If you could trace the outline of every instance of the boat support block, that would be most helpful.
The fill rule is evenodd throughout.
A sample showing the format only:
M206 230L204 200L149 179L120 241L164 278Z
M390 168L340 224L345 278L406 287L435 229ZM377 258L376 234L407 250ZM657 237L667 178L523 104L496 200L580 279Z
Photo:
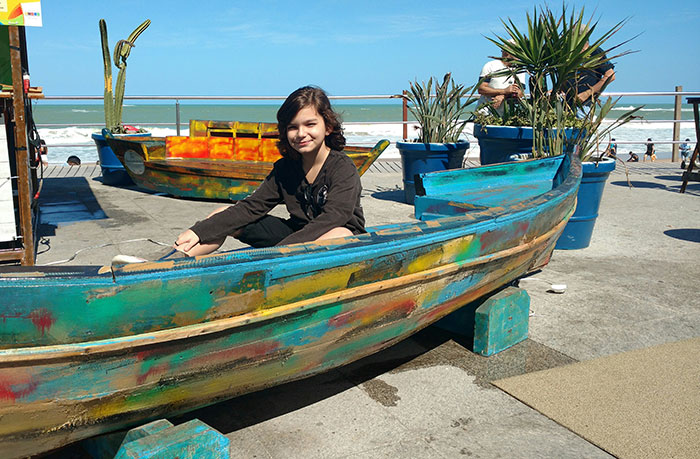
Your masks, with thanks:
M506 349L526 339L528 335L530 298L526 291L520 288L510 286L490 296L466 305L440 320L435 325L439 328L466 338L473 338L472 351L484 356L490 356Z

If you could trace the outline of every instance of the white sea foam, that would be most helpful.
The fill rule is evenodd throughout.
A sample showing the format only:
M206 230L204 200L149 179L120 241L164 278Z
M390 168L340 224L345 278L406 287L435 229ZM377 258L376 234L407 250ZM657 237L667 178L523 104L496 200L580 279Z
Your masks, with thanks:
M98 159L96 149L90 135L100 130L92 127L73 126L61 128L40 128L39 133L49 146L49 163L63 164L69 155L78 155L83 162L94 162ZM633 142L633 144L621 144L618 150L626 152L630 150L641 151L647 138L654 138L659 157L670 157L671 145L660 143L672 139L673 122L652 123L643 121L635 121L615 130L612 135L619 142ZM348 145L374 146L379 140L386 139L392 143L380 157L387 159L396 159L400 157L395 143L403 139L402 123L386 123L378 124L360 123L356 124L348 123L343 126ZM470 123L466 128L463 137L470 142L469 157L478 156L478 141L472 136L473 128ZM143 125L153 136L160 137L176 135L176 129L165 127L151 127ZM680 139L691 138L694 143L695 135L692 123L682 123L680 134ZM416 138L417 123L408 123L408 139ZM188 129L182 129L180 135L189 135Z
M674 108L645 108L647 107L639 109L640 112L674 112ZM636 108L635 106L617 106L612 109L614 111L627 111ZM681 108L681 112L690 112L693 110L690 108Z

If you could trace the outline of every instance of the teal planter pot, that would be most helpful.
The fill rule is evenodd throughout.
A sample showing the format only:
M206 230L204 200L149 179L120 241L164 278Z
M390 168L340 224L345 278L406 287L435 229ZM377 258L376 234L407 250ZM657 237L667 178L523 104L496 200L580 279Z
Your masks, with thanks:
M533 131L532 127L522 126L484 126L474 123L474 136L478 139L480 150L480 161L482 165L501 163L516 160L519 155L532 154ZM567 138L571 139L576 137L579 131L576 129L565 129ZM564 153L569 153L573 151L574 145L571 143L566 145Z
M464 156L469 146L469 142L464 141L456 143L429 143L397 142L396 144L400 154L403 174L404 193L405 203L414 204L415 192L415 177L419 174L444 170L461 168Z
M574 213L557 242L555 248L565 250L582 249L589 246L599 209L606 180L615 167L615 159L606 159L597 163L589 162L582 162L583 174L577 197L577 205Z
M99 133L93 133L91 137L94 140L97 147L99 160L104 184L111 185L133 185L133 182L123 166L107 143L104 136ZM129 134L129 136L151 136L150 132L143 134ZM117 133L115 136L119 136Z

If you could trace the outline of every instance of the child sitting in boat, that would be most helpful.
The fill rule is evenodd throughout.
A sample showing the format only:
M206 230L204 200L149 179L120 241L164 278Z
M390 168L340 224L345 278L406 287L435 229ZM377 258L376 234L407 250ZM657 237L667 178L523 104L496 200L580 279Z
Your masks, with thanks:
M275 163L272 171L255 192L232 206L219 208L207 217L179 235L174 245L175 249L189 256L208 254L218 249L228 235L254 247L265 247L341 237L365 233L363 212L360 204L361 186L359 174L352 160L342 151L345 145L339 114L335 113L325 92L317 87L305 86L290 94L278 111L279 148L282 158ZM287 219L267 215L273 208L284 201L291 218Z

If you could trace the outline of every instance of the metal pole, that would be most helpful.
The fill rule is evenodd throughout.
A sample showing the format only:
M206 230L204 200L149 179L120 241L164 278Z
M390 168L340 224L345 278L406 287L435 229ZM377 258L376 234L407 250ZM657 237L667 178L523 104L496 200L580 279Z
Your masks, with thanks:
M407 141L407 134L408 130L407 125L408 110L407 105L407 91L403 89L402 107L403 105L403 141Z
M180 106L179 99L176 99L176 135L180 137Z
M9 26L9 44L11 59L11 65L13 89L13 106L15 126L14 125L16 163L18 179L18 197L20 224L22 233L23 255L21 261L22 265L34 265L35 257L31 204L32 196L29 173L30 169L27 145L27 137L25 113L25 95L23 87L23 81L19 31L18 26Z
M681 114L682 96L679 94L675 96L674 115L674 120L681 120ZM676 142L672 146L672 162L676 162L679 161L679 146ZM680 123L674 123L673 128L673 141L680 141ZM683 86L676 86L674 90L678 93L683 91Z

